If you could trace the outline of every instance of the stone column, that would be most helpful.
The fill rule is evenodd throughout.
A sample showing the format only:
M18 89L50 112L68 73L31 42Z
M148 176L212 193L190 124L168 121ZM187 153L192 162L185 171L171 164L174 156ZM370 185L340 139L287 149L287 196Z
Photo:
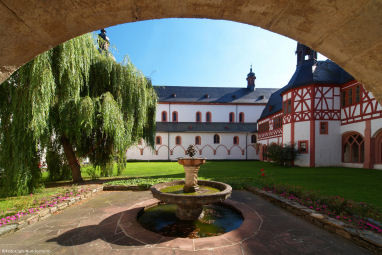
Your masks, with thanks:
M185 177L185 184L183 190L186 193L191 193L196 191L199 190L198 181L198 173L200 166L188 166L184 165Z

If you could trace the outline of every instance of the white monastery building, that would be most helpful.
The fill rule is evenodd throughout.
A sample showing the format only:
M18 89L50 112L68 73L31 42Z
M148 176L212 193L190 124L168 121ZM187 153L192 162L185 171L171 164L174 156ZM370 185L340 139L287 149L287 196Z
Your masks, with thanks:
M332 61L317 61L317 53L304 45L297 43L297 65L296 70L287 85L280 89L255 88L255 75L251 69L247 77L247 88L165 86L155 86L159 101L157 107L157 129L155 150L145 145L143 141L127 150L127 160L174 160L185 155L185 151L190 144L196 145L200 156L208 159L233 160L267 160L266 153L268 146L273 143L294 145L299 152L294 164L300 166L344 166L382 169L382 108L370 92L366 91L364 86Z
M272 94L258 121L258 141L260 152L260 160L267 160L266 155L267 146L273 143L282 144L294 144L300 154L295 161L295 165L312 167L319 166L339 166L382 169L382 108L370 92L366 91L361 83L357 81L332 61L316 61L317 53L304 45L298 43L297 50L297 66L295 72L287 85Z
M157 127L155 151L142 142L127 149L127 160L176 160L180 157L184 157L186 149L190 144L194 144L199 152L197 156L213 159L248 160L259 159L259 150L256 151L257 134L257 122L270 96L277 89L261 88L255 88L255 74L251 70L247 77L247 88L209 87L163 86L154 86L158 96L158 101L156 117Z

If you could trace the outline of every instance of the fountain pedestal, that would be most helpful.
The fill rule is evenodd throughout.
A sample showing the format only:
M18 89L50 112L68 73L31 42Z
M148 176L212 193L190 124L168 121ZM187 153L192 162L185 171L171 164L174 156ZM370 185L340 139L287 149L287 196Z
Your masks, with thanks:
M193 220L204 217L203 216L203 208L201 205L191 206L177 205L176 215L179 219L186 220Z
M186 193L192 193L198 190L199 189L198 182L198 172L200 168L200 166L206 162L206 159L198 158L181 158L177 160L179 164L183 165L185 173L185 184L183 190Z

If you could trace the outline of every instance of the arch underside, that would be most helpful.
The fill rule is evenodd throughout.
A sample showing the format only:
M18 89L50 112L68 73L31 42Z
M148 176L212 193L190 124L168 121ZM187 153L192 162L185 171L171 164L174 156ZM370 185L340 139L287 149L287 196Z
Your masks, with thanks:
M379 68L382 64L382 1L356 0L293 1L279 0L234 0L230 1L216 0L184 0L180 1L166 0L151 1L145 0L111 0L107 1L87 0L70 1L10 0L0 0L0 9L1 39L0 44L0 82L5 79L20 66L39 54L67 40L90 31L123 23L152 19L171 18L202 18L230 20L258 26L263 28L294 39L320 52L334 61L350 73L367 87L381 103L382 95L382 73Z

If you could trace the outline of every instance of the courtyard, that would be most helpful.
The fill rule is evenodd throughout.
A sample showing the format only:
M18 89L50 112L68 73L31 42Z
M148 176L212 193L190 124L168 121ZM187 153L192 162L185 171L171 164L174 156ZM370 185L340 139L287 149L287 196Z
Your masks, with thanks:
M125 223L127 227L124 232L117 226L124 214L128 214L138 204L152 199L152 195L148 191L136 192L131 191L117 192L102 192L89 201L70 207L58 215L54 215L43 221L38 222L12 234L0 237L0 250L3 254L7 254L7 250L16 251L34 250L48 254L278 254L281 250L283 254L369 254L369 252L342 238L317 227L277 207L255 195L245 191L234 191L231 200L244 206L256 215L255 222L256 228L244 230L243 236L238 235L211 237L196 239L172 238L163 237L159 239L154 236L150 238L144 230L134 222Z

